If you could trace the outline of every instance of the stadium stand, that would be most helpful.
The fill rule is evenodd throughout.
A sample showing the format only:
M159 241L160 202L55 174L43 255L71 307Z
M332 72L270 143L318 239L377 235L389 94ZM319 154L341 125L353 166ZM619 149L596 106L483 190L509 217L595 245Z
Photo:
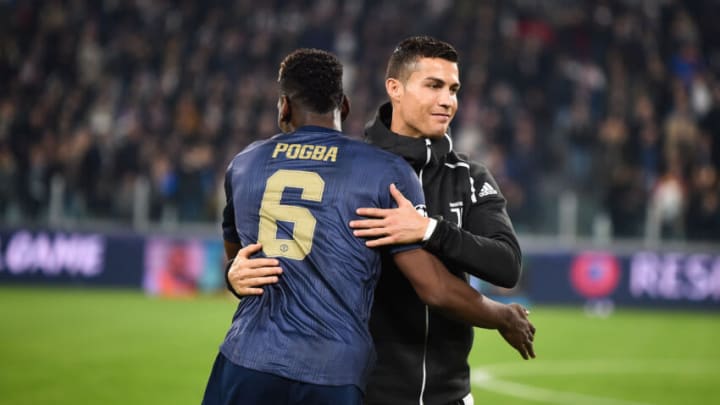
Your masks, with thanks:
M459 111L452 128L455 146L490 166L507 198L510 214L520 233L589 235L605 229L615 237L676 239L720 241L720 25L713 20L720 14L719 1L526 1L431 1L419 0L346 2L330 0L282 1L102 1L78 0L26 1L0 0L0 219L7 223L42 223L52 218L129 220L142 211L149 221L215 222L225 164L246 144L276 132L276 66L282 55L297 47L316 47L336 52L347 66L346 87L354 109L345 129L358 136L384 97L383 80L384 62L398 39L417 33L431 34L455 44L460 52L463 76ZM570 224L561 218L571 212Z

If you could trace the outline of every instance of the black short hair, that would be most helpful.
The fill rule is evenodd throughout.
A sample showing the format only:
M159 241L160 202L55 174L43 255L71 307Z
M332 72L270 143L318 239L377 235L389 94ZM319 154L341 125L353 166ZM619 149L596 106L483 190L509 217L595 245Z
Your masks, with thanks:
M286 95L293 101L316 113L327 113L341 106L343 95L343 86L342 82L343 68L339 60L332 54L326 51L315 49L302 48L294 51L287 56L280 64L278 81L281 92Z
M412 65L420 58L439 58L456 63L458 62L458 54L454 47L448 43L429 36L414 36L404 40L397 45L389 60L386 72L386 78L394 78L403 81L407 78L408 74L412 69Z

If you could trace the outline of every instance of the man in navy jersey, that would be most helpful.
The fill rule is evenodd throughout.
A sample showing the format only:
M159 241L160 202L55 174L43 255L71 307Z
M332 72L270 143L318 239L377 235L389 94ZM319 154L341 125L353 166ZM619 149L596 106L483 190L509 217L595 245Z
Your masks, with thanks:
M303 49L291 53L280 65L279 80L278 122L283 133L251 145L233 159L226 174L226 208L224 213L223 232L227 256L233 258L242 246L267 268L284 268L283 282L267 286L262 293L242 298L216 360L205 393L203 404L361 404L367 379L374 361L373 342L367 329L375 286L380 274L381 251L367 248L362 240L353 235L347 224L357 217L354 211L358 205L389 209L395 205L386 187L393 183L418 210L424 206L422 189L411 167L400 157L346 137L340 132L341 122L350 110L342 88L342 66L335 57L324 51ZM384 247L425 304L479 327L498 329L512 337L511 345L524 347L534 334L533 326L513 308L487 299L449 273L440 262L414 244Z

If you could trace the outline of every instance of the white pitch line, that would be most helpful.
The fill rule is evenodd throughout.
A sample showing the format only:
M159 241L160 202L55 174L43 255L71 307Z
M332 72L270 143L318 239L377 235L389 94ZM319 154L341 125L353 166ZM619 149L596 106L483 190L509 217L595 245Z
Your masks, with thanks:
M619 374L652 373L687 374L715 372L720 372L720 367L716 361L706 360L666 359L589 359L580 361L562 361L527 363L504 363L484 366L472 370L471 380L474 385L482 389L531 401L561 405L651 405L646 403L575 393L536 387L509 381L497 379L496 376L569 375L588 374Z
M714 372L720 373L720 362L712 360L662 359L619 359L615 360L603 359L587 359L589 360L540 362L530 363L503 363L484 366L473 371L490 373L494 376L558 375L595 374L630 374L641 373L664 374L690 374Z
M474 377L472 382L483 389L510 396L537 402L559 405L653 405L647 403L630 401L566 392L535 387L517 383L489 378L476 380Z

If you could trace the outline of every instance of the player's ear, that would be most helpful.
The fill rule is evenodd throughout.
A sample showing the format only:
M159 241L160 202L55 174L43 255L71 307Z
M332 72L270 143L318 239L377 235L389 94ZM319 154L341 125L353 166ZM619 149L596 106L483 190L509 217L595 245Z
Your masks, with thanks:
M403 89L402 83L398 79L394 78L387 78L385 83L386 91L388 95L391 100L396 100L402 95Z
M350 112L350 103L348 97L344 94L343 93L341 104L341 121L345 121Z
M291 132L289 129L292 117L292 109L289 97L286 95L281 95L278 101L278 125L283 132Z
M287 95L282 95L280 98L278 107L279 109L279 113L281 121L286 122L290 122L292 117L292 109L290 100Z

